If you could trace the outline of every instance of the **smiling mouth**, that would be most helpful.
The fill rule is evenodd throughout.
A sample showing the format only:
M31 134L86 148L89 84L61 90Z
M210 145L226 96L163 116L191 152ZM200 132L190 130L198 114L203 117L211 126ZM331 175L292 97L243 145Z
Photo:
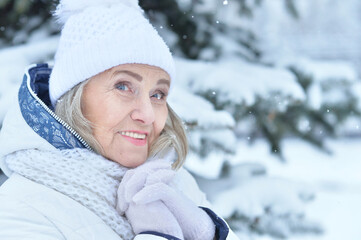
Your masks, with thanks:
M129 131L121 131L120 134L123 137L128 141L136 146L145 146L147 143L147 135L148 134L144 133Z
M123 132L120 132L121 135L137 139L142 140L146 138L146 134L137 133L133 132L121 131Z

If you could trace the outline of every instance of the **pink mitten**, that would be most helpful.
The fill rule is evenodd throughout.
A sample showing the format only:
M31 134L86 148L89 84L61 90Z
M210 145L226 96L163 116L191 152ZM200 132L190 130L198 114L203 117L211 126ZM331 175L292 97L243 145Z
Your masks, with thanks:
M132 199L134 195L142 189L143 189L147 182L149 184L157 182L161 182L168 183L173 177L176 173L171 168L171 163L166 161L160 160L152 160L154 161L147 162L133 169L127 171L122 180L120 184L117 192L118 198L117 210L124 213Z
M160 201L156 201L150 203L144 204L140 204L130 203L129 207L125 212L125 214L132 227L135 234L138 234L145 231L153 231L161 233L170 235L176 237L180 239L184 239L182 231L176 219L166 206Z
M127 171L122 180L118 189L118 195L117 209L120 214L125 214L127 218L132 226L133 230L136 234L146 231L155 231L161 233L168 234L184 240L182 231L176 219L166 206L160 201L155 201L144 204L137 204L132 201L134 195L143 189L146 184L150 184L162 182L169 182L173 177L175 173L171 168L171 164L168 162L159 160L148 162L136 168Z
M198 207L189 199L185 195L162 182L158 182L145 187L133 197L134 204L148 204L153 202L162 201L168 208L173 214L177 220L183 232L185 239L210 240L214 239L215 233L215 226L213 222L206 212Z

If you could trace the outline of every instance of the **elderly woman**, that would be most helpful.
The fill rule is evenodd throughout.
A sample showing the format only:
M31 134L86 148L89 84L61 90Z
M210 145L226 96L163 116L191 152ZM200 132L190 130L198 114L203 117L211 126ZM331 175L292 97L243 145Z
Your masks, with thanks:
M54 67L43 64L29 66L18 93L18 103L7 113L0 136L0 167L9 178L0 188L0 239L68 239L124 239L197 239L201 240L216 239L237 239L226 223L208 208L209 204L189 173L181 167L186 156L187 142L181 121L167 104L167 96L175 78L173 59L165 43L146 19L136 0L115 0L100 1L62 0L57 8L56 15L64 25L55 58Z

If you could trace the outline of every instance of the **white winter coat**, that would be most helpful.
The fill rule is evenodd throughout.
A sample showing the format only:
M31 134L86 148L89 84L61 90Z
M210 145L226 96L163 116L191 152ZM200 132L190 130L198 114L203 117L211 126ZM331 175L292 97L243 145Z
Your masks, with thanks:
M53 150L55 149L51 144L34 132L32 128L28 126L21 114L19 104L14 104L6 115L0 135L0 167L9 178L0 188L0 239L20 239L24 240L28 239L45 240L78 240L83 239L89 240L93 239L120 240L121 238L94 213L84 206L65 195L45 186L27 179L15 173L12 173L3 160L4 156L19 150L36 148L40 150ZM199 189L193 177L186 170L180 169L174 179L173 185L185 194L199 206L210 206L204 195ZM135 236L134 240L160 240L165 238L158 236L147 234L144 234ZM238 239L230 229L227 239Z

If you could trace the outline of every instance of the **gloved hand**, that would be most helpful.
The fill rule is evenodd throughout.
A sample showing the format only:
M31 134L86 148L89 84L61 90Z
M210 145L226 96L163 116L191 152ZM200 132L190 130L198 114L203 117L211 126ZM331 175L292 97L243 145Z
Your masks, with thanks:
M160 201L157 201L145 204L140 204L130 203L128 209L124 212L127 218L132 227L135 234L147 231L154 231L160 233L167 234L176 237L180 239L184 239L182 231L176 219L166 206Z
M176 172L171 169L171 163L166 161L158 160L152 160L154 161L147 162L133 169L127 171L122 180L119 186L117 194L118 198L117 210L124 212L127 207L132 200L133 196L141 190L146 184L149 185L153 183L161 182L165 183L169 183L174 176ZM123 199L125 201L119 201Z
M157 182L158 183L147 184L141 191L134 195L133 200L134 204L148 204L160 201L162 201L173 214L177 220L183 232L185 239L190 240L196 239L199 240L210 240L214 239L215 233L215 226L213 222L206 212L198 207L189 199L185 195L178 191L172 188L168 185L161 181Z
M181 239L184 239L182 231L176 219L166 206L160 201L154 201L144 204L137 204L132 201L133 196L142 189L143 189L146 183L149 184L160 182L169 182L175 173L171 168L170 162L160 161L158 160L145 163L137 168L127 171L122 180L118 189L118 194L117 209L120 214L125 214L132 227L135 234L146 231L155 231L161 233L168 234Z

